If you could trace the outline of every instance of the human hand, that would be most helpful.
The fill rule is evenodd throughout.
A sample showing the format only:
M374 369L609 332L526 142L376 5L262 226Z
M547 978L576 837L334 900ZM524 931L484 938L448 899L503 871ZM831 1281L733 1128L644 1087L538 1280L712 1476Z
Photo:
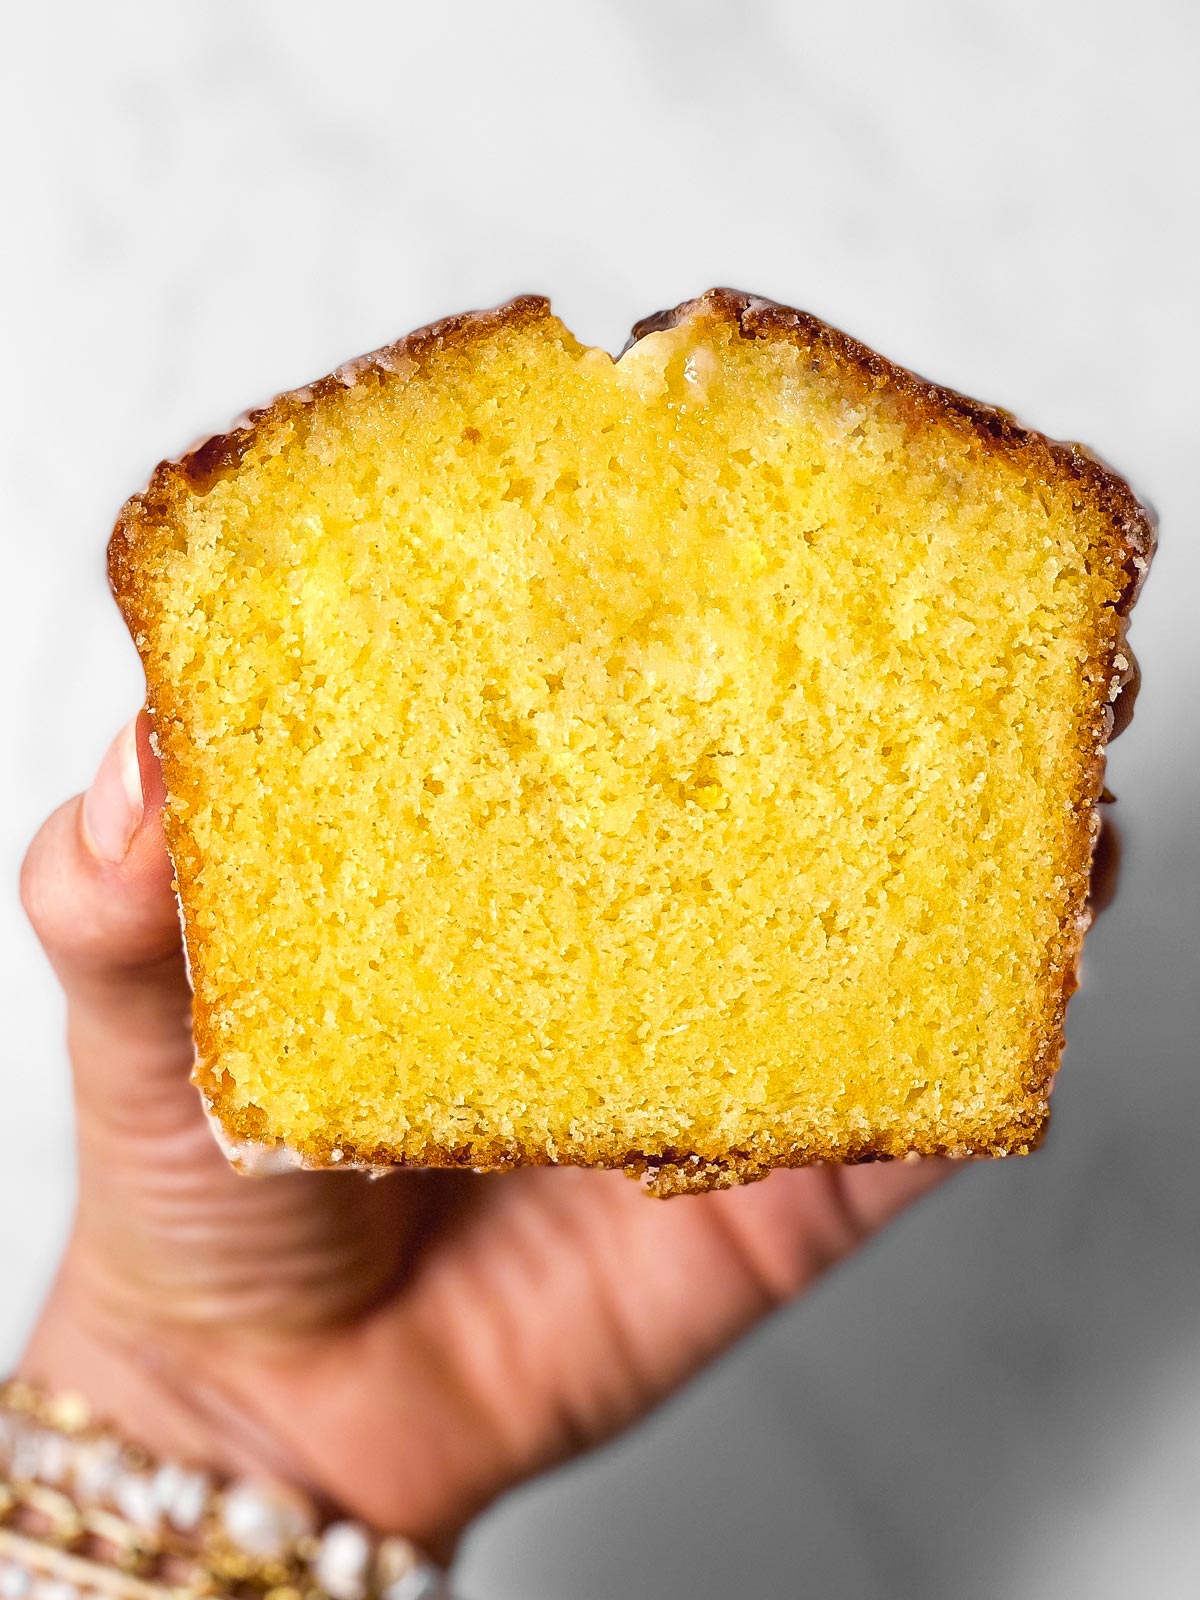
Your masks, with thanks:
M164 790L143 714L114 741L89 792L56 811L33 842L22 877L25 905L66 992L78 1135L79 1202L58 1278L23 1359L22 1373L48 1388L82 1390L100 1414L156 1453L196 1459L223 1470L282 1476L372 1526L406 1533L443 1557L472 1516L505 1489L629 1425L761 1317L795 1296L946 1175L951 1163L927 1161L781 1171L747 1188L653 1202L621 1173L536 1168L503 1175L400 1171L376 1183L360 1173L297 1173L262 1180L236 1176L216 1146L191 1081L190 995L160 815Z

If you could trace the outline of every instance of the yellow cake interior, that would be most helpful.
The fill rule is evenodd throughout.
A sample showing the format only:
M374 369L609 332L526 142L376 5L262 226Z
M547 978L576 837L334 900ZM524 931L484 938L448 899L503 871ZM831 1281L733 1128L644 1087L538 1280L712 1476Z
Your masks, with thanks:
M645 338L620 360L581 346L548 314L364 376L268 422L238 466L179 501L144 589L144 648L171 790L171 833L183 886L206 1082L229 1128L328 1160L333 1151L418 1160L510 1156L619 1163L631 1152L698 1154L1024 1147L1045 1110L1039 1079L1081 893L1080 810L1090 801L1104 650L1115 635L1120 574L1110 526L1064 482L1041 481L953 416L933 423L869 380L704 318Z

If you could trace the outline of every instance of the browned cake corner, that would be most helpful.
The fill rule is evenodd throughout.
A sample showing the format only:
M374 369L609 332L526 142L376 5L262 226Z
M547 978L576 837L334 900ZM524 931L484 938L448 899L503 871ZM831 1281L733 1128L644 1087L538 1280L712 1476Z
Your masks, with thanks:
M1088 454L909 373L807 314L727 289L641 322L620 362L578 346L538 296L436 324L273 403L156 475L122 511L110 547L111 582L142 656L169 795L167 815L196 994L197 1079L231 1148L311 1164L499 1166L558 1161L627 1168L664 1193L744 1181L778 1166L935 1153L1024 1153L1041 1137L1080 945L1112 704L1133 669L1124 628L1155 544L1152 519L1121 478Z

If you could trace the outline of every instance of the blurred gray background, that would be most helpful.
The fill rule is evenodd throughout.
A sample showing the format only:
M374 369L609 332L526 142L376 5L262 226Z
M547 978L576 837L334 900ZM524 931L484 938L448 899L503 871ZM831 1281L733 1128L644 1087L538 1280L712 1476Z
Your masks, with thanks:
M1193 1L833 0L494 0L87 4L4 7L0 30L4 248L0 256L0 612L0 1367L16 1356L71 1210L70 1129L58 995L17 908L14 879L25 842L47 810L87 781L105 743L141 701L140 670L103 582L103 547L114 512L156 461L244 407L438 315L540 289L581 337L617 349L635 317L722 282L811 308L929 375L1008 406L1049 432L1085 439L1126 471L1162 512L1163 547L1132 634L1146 677L1136 720L1109 766L1128 843L1123 897L1090 941L1049 1143L1034 1159L972 1170L620 1445L511 1499L480 1524L461 1559L460 1585L477 1600L774 1594L821 1597L1179 1597L1200 1594L1200 842L1200 644L1198 202L1200 9Z

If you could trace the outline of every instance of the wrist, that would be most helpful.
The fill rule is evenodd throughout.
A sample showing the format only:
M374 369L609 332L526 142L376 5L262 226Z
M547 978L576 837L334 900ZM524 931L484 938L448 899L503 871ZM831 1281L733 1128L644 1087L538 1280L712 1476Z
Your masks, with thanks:
M17 1375L46 1393L77 1393L124 1438L153 1455L197 1461L228 1476L267 1476L293 1482L310 1493L301 1464L239 1404L208 1379L187 1332L160 1327L149 1328L123 1318L92 1290L85 1265L70 1248L18 1364Z
M16 1376L44 1393L80 1395L90 1411L152 1457L191 1462L229 1479L266 1479L295 1486L328 1514L349 1514L390 1533L408 1535L445 1566L452 1561L463 1530L485 1501L457 1476L443 1483L433 1462L418 1472L409 1429L387 1438L404 1447L395 1460L374 1448L353 1448L335 1398L361 1383L362 1353L353 1346L343 1355L318 1339L228 1334L209 1326L197 1329L131 1314L125 1296L106 1293L104 1275L76 1239L72 1242L18 1364Z

